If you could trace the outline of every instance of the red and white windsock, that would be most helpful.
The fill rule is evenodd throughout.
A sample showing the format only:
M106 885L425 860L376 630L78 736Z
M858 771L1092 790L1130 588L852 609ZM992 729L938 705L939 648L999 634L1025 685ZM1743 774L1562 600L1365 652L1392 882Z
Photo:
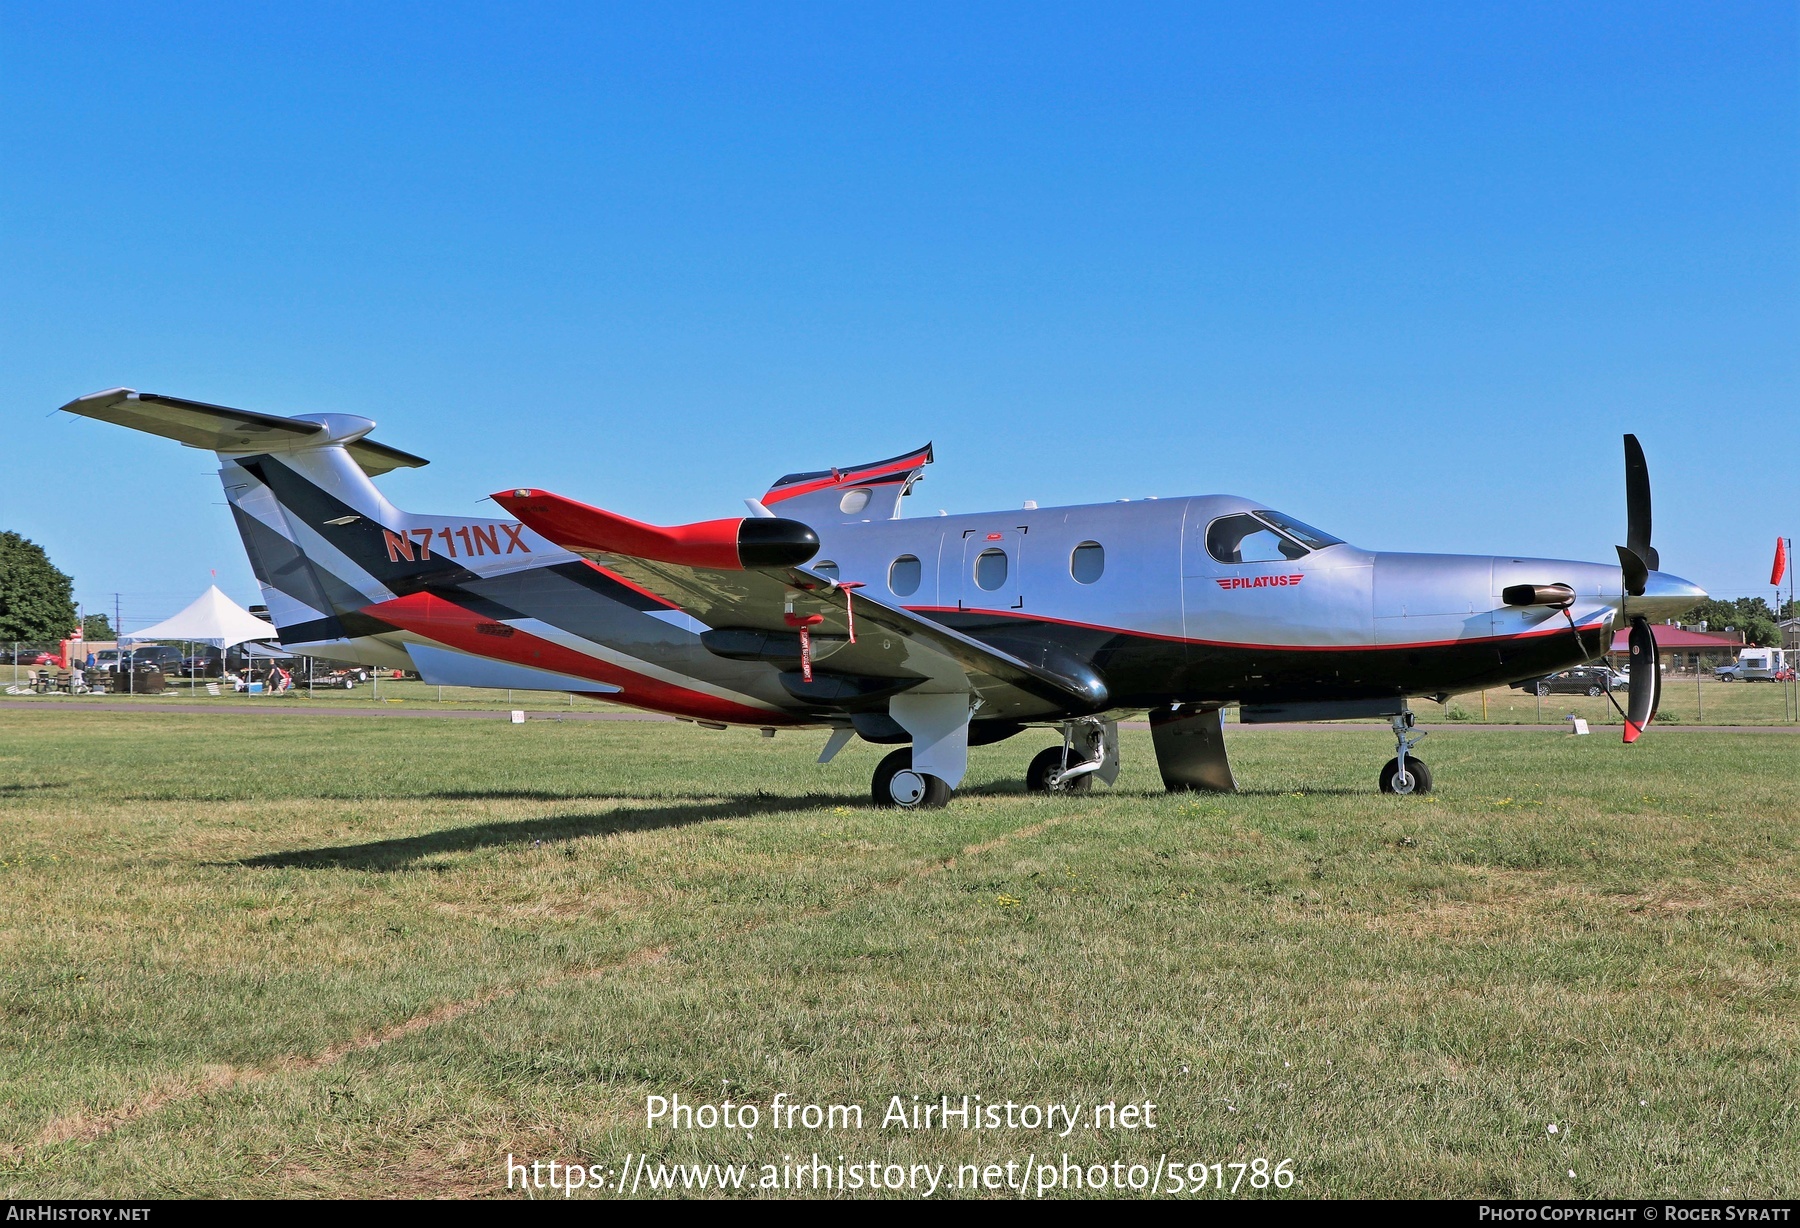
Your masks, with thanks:
M1786 539L1778 536L1770 580L1771 585L1778 586L1784 578L1788 564L1788 549Z

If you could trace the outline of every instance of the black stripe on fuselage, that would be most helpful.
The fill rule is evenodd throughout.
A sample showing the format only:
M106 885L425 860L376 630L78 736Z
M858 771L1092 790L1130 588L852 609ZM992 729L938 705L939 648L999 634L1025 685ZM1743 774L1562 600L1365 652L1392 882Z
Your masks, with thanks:
M477 578L477 574L449 560L445 555L434 553L429 560L394 559L383 527L268 454L238 460L239 465L269 488L286 511L291 511L315 533L398 596L427 589L452 587ZM332 520L349 520L344 524L331 524Z
M1006 651L1029 658L1034 648L1060 649L1091 661L1106 680L1114 706L1134 708L1177 702L1290 702L1463 692L1540 676L1602 655L1607 637L1602 629L1440 644L1348 649L1211 644L1138 635L1114 629L1078 626L986 612L930 611L927 616Z

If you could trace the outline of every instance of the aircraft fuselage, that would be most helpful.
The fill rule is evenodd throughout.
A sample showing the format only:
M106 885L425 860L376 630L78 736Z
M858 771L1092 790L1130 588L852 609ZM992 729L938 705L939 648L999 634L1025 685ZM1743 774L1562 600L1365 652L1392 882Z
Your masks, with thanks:
M1404 695L1452 694L1536 676L1602 655L1610 642L1621 599L1618 566L1532 558L1373 552L1340 542L1289 560L1222 562L1206 549L1209 525L1264 506L1232 495L1195 497L817 526L822 544L814 570L833 564L842 580L863 582L871 592L995 644L1055 646L1091 662L1106 680L1115 706L1137 709L1175 702L1295 702ZM1501 590L1516 583L1565 583L1578 595L1569 612L1506 606ZM1077 579L1076 550L1086 544L1102 551L1098 576ZM1004 571L990 561L984 578L978 556L990 550L1006 555ZM910 590L910 559L918 559L919 586Z

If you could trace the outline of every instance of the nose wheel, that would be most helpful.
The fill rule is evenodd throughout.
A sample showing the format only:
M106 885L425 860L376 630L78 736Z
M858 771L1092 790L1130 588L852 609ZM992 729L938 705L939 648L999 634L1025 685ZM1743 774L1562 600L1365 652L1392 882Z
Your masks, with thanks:
M1412 712L1405 711L1394 716L1392 722L1397 744L1396 757L1384 765L1379 776L1380 792L1401 795L1426 794L1432 790L1432 776L1428 766L1410 754L1411 749L1427 735L1429 731L1411 735L1415 720Z
M950 785L937 776L914 771L912 767L912 748L904 747L885 756L876 768L871 785L871 800L876 807L897 807L909 810L943 808L951 799L953 791Z

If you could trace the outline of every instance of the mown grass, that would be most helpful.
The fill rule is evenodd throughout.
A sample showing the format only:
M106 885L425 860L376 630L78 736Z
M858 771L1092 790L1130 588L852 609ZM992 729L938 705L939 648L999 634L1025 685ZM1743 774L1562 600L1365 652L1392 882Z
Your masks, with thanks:
M1793 1195L1800 1166L1797 958L1800 737L1692 733L1623 745L1537 732L1439 732L1422 746L1439 782L1431 799L1379 797L1372 778L1392 743L1378 729L1232 732L1240 796L1167 796L1158 787L1146 735L1128 732L1119 788L1061 801L1023 795L1016 778L1043 735L975 750L970 782L947 812L905 816L863 804L877 748L858 746L818 768L816 735L708 732L685 725L394 721L81 712L0 712L0 1182L6 1195L504 1194L506 1154L614 1165L628 1153L755 1162L814 1151L906 1163L1017 1160L1065 1151L1084 1160L1292 1158L1309 1195ZM904 1134L874 1128L887 1097L967 1093L991 1099L1154 1100L1156 1133ZM870 1127L852 1135L645 1131L645 1096L862 1103Z
M1667 675L1658 719L1666 725L1779 725L1800 723L1800 714L1795 711L1792 684L1726 683L1704 678L1697 683L1693 675ZM1507 724L1562 723L1567 715L1579 716L1592 724L1619 725L1623 718L1609 698L1558 694L1539 698L1531 692L1508 687L1456 696L1445 706L1417 700L1414 705L1420 719L1435 722L1445 719ZM1628 706L1628 694L1622 691L1616 696L1619 707Z
M12 696L8 700L79 707L96 702L127 703L153 710L176 710L192 704L211 707L251 704L271 709L298 710L310 703L381 710L499 711L513 708L536 712L618 712L635 710L604 700L553 692L510 691L467 687L439 687L414 680L385 679L349 690L321 688L309 696L304 686L288 694L252 696L225 688L220 696L207 696L203 683L191 688L187 680L172 680L166 693L156 696ZM1708 678L1697 684L1691 675L1668 676L1660 718L1666 725L1786 725L1800 723L1800 712L1795 711L1792 687L1761 683L1719 683ZM1510 687L1455 696L1445 706L1422 700L1413 703L1421 721L1561 725L1569 714L1598 725L1619 725L1619 712L1605 696L1551 695L1539 700L1534 694ZM1228 707L1226 721L1236 720L1236 707ZM1628 700L1623 691L1617 697L1622 707Z

